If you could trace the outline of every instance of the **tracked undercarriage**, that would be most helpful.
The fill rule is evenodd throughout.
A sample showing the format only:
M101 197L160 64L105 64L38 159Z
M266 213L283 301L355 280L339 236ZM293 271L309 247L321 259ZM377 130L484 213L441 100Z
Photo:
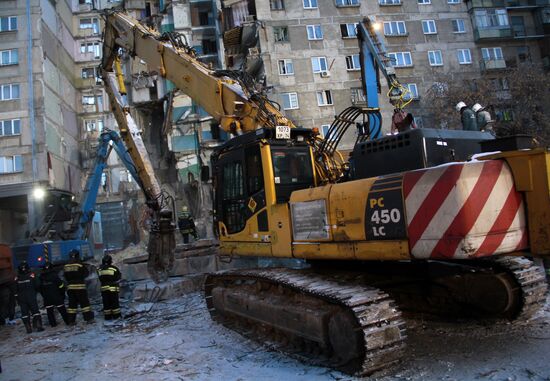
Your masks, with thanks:
M406 338L405 324L393 298L408 311L427 311L431 313L468 312L462 315L525 320L532 316L544 302L546 291L544 272L527 259L518 257L503 257L490 261L478 261L465 264L446 272L446 277L440 271L432 281L431 294L423 295L418 289L426 290L424 285L414 288L412 278L404 279L382 275L386 280L363 272L316 268L307 270L275 269L261 269L234 271L212 274L207 277L205 287L207 305L213 319L251 338L271 345L294 356L307 359L313 363L334 368L354 375L366 375L395 364L402 356ZM466 284L469 285L461 296L457 291ZM449 311L450 302L456 303Z

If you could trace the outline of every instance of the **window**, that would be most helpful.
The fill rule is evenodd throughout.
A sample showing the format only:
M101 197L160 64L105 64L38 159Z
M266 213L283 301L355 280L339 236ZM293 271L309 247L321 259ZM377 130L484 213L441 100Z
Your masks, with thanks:
M379 5L401 5L401 0L379 0Z
M103 131L103 120L97 120L91 119L93 120L84 120L84 123L86 131L90 132L94 132L96 131L100 133Z
M460 4L461 0L447 0L447 3L450 4Z
M336 4L337 7L356 6L359 6L359 0L336 0L335 4Z
M479 9L475 11L476 25L480 28L484 29L493 28L505 28L509 26L508 17L506 9Z
M348 71L354 71L359 70L361 69L360 62L360 58L359 54L353 54L355 55L346 56L346 66Z
M262 167L261 154L259 144L254 146L248 147L245 149L246 179L248 195L251 196L264 189L263 172Z
M520 63L525 62L531 62L531 58L530 51L528 46L519 46L521 47L517 47L516 49L518 60Z
M366 104L366 96L363 88L362 87L359 87L355 88L350 88L351 96L351 101L352 105L362 104Z
M324 106L333 105L333 101L331 91L329 90L325 90L321 91L316 91L318 105L320 106Z
M413 65L412 60L411 53L409 52L398 52L394 53L388 53L388 57L389 57L392 63L393 67L406 67L411 66Z
M79 4L92 4L92 0L79 0Z
M93 32L97 34L98 32L99 34L99 23L98 18L84 18L80 19L80 24L79 28L82 29L93 29Z
M10 49L12 50L8 50L0 51L0 66L11 65L18 64L18 50L16 49Z
M270 4L271 10L284 10L284 0L270 0Z
M103 108L102 107L102 95L83 95L82 98L82 104L85 105L94 105L97 103L99 109Z
M404 21L392 21L390 22L384 22L384 35L388 36L392 36L405 35L407 34L406 26Z
M274 27L274 38L275 42L288 42L289 40L288 29L285 25L284 27Z
M323 35L321 25L307 25L307 30L308 40L318 40L323 39Z
M226 226L228 233L234 233L240 231L245 227L246 221L243 211L245 208L245 179L242 162L238 161L231 161L224 164L223 166L221 183L223 184L221 197L222 201L221 205L222 217L223 221Z
M282 93L281 95L283 102L283 109L286 110L297 109L299 108L298 97L296 92L292 92L294 93Z
M8 100L19 99L20 97L20 85L18 84L7 84L5 85L1 85L0 88L1 91L0 96L0 100Z
M453 19L452 21L452 25L453 33L465 33L465 24L463 19Z
M418 4L425 5L431 4L431 0L418 0Z
M513 110L509 109L504 109L502 110L499 109L495 110L496 119L499 121L505 121L510 122L514 120L514 114Z
M510 89L508 79L504 78L497 78L490 81L494 90L499 91L505 91Z
M81 43L80 46L80 52L84 54L88 53L92 53L94 54L94 58L100 58L101 56L100 43L98 42L89 42L87 43Z
M293 64L291 59L284 59L282 60L278 60L279 75L293 75L294 71Z
M119 177L121 182L126 182L130 183L133 181L132 176L129 170L125 169L120 169L119 172Z
M0 174L10 173L23 172L23 161L21 155L15 155L11 156L0 156Z
M85 67L87 68L82 68L81 74L81 78L86 78L84 79L91 78L95 78L96 76L95 67Z
M15 16L10 16L8 17L0 17L0 32L14 31L17 30L17 17Z
M471 54L470 49L461 49L457 50L457 57L459 64L471 64L472 62Z
M306 9L312 9L317 8L317 0L303 0L303 7Z
M7 136L20 135L20 119L13 119L11 120L4 120L0 121L0 136Z
M437 32L436 25L434 20L422 20L422 25L423 33L426 34L436 34Z
M484 61L498 60L503 60L503 55L502 50L499 46L494 48L483 48L481 49L482 55L482 57Z
M408 90L408 93L405 94L404 99L406 100L413 99L417 99L419 98L417 86L415 83L411 83L405 85Z
M441 66L443 65L442 54L440 50L437 50L433 51L428 51L428 55L430 66Z
M342 38L356 38L357 36L357 31L358 23L348 23L344 24L340 24L340 26Z
M322 137L326 139L328 137L328 133L331 125L329 124L324 124L320 126L320 132L322 136Z
M312 57L311 60L313 73L315 73L326 72L328 67L326 57Z

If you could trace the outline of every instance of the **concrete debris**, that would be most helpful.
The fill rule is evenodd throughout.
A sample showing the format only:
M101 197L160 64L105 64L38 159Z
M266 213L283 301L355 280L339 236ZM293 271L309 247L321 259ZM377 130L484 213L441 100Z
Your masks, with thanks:
M134 380L303 380L357 380L338 372L302 363L245 338L211 321L201 293L193 293L165 301L125 302L122 309L127 318L104 325L99 304L93 304L99 322L91 326L79 321L76 327L46 327L45 332L26 335L21 325L0 327L0 356L6 380L93 380L117 377ZM528 324L483 323L469 321L459 322L408 319L408 350L405 360L401 364L374 375L370 379L380 381L412 381L435 380L541 381L550 379L550 369L547 363L550 341L531 338L547 336L550 313L543 311Z

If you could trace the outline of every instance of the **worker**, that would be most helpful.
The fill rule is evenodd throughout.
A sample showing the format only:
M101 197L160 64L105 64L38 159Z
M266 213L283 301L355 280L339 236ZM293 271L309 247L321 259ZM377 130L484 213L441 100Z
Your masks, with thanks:
M457 111L461 113L461 121L463 130L474 131L479 131L479 128L477 126L476 116L473 110L469 107L463 102L461 100L455 107Z
M69 324L67 312L64 302L65 298L65 286L63 282L59 277L58 272L54 269L52 263L47 261L40 276L40 292L42 295L47 314L48 320L51 327L57 326L55 315L55 309L56 307L66 325Z
M121 312L119 302L119 285L121 277L121 272L116 266L112 265L112 257L106 253L102 260L102 264L97 271L101 286L101 291L104 315L105 320L113 320L121 318Z
M0 287L0 326L5 324L10 325L16 325L15 316L15 307L16 303L15 299L16 289L16 284L14 280L10 279L4 287Z
M472 110L476 113L476 120L479 131L493 131L493 127L494 121L491 117L491 114L482 106L478 102L472 106Z
M192 217L188 211L187 206L182 206L182 209L178 217L178 227L183 238L184 243L189 243L189 234L192 234L196 241L197 237L198 238L195 225Z
M72 249L69 254L70 262L64 266L64 276L68 284L67 289L67 293L69 299L67 313L68 311L68 325L76 325L76 316L79 304L84 320L88 323L94 323L94 314L91 308L86 287L85 278L88 276L89 272L87 268L80 260L80 252L76 249Z
M18 267L18 273L15 279L16 289L16 298L21 310L21 318L28 334L32 333L34 327L35 330L39 332L43 331L42 320L37 301L38 280L35 275L31 270L27 262L23 261ZM32 318L32 327L31 324L31 316Z

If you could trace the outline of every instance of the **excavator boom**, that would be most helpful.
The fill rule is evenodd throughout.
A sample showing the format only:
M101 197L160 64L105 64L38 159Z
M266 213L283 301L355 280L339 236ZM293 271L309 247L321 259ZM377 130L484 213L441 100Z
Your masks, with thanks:
M179 35L172 33L162 34L141 24L130 16L121 12L108 12L105 16L104 51L102 65L108 72L113 65L119 47L128 52L132 57L136 56L144 60L152 70L156 70L163 77L173 82L175 86L189 96L210 115L220 123L221 128L228 132L238 134L255 130L261 127L274 127L278 125L294 127L293 123L280 112L277 105L255 89L253 82L241 72L229 71L217 71L210 68L196 58L193 51Z

